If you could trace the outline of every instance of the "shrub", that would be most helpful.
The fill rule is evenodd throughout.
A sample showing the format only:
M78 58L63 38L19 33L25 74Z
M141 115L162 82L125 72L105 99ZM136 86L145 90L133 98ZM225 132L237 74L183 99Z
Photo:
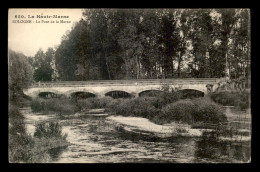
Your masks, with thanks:
M9 104L9 114L8 112L9 118L9 122L12 123L16 122L18 120L24 120L24 116L21 114L19 110L15 105Z
M225 122L227 119L225 115L223 113L218 105L211 101L207 98L196 98L198 99L188 100L180 100L176 102L170 104L162 108L162 110L158 117L155 119L159 120L161 119L161 120L165 122L172 122L174 121L188 123L198 122L211 123L216 123Z
M76 104L78 111L84 111L88 109L91 109L92 107L92 106L91 102L88 101L84 99L78 99Z
M240 94L240 98L236 105L237 106L241 109L241 110L246 109L250 107L250 93L248 92L243 92L241 93Z
M31 108L33 112L56 112L60 114L71 114L77 111L78 109L75 102L71 99L63 98L65 99L54 99L56 98L50 99L46 99L36 98L38 99L34 99L31 103Z
M99 98L90 98L86 100L90 102L91 102L91 108L105 108L109 103L110 102L115 99L111 98L113 97L105 96L107 97Z
M60 126L58 122L51 122L47 123L41 123L36 125L35 134L34 132L34 137L41 138L59 138L66 139L67 135L63 135L62 133L62 129L61 124Z
M157 99L157 107L160 108L161 108L169 104L177 101L181 99L182 95L180 91L173 91L171 92L163 92Z
M117 99L114 99L108 96L101 98L94 98L82 99L78 99L76 105L78 107L78 111L83 111L88 109L103 108L107 108L112 105L111 104L111 103L116 102L117 102Z
M14 105L10 104L9 107L9 136L8 149L9 161L14 163L19 162L26 162L29 157L29 156L28 152L29 148L33 146L34 142L31 136L26 133L24 122L24 118L17 107Z
M223 105L230 106L235 106L236 102L239 98L240 97L236 94L229 92L215 92L217 93L213 93L212 92L211 97L214 101Z
M129 116L147 117L148 118L152 116L154 116L159 113L159 111L153 104L155 99L146 97L139 97L135 99L121 99L112 103L109 103L108 105L109 111L111 111L118 115Z
M189 123L192 122L193 118L196 108L194 104L191 101L187 100L181 100L174 103L172 103L168 105L163 108L162 109L160 116L161 117L165 119L166 119L167 122L178 121L178 122L180 121Z
M46 110L49 111L58 112L59 114L63 114L67 115L68 114L72 114L76 112L78 110L76 104L73 100L65 98L63 99L47 99L46 102Z
M250 107L250 93L245 91L241 92L216 92L211 94L211 98L216 102L225 106L234 106L240 108L242 110Z
M212 123L217 124L215 123L225 122L227 121L227 117L225 115L222 111L220 107L220 106L215 103L210 99L206 97L205 98L201 98L193 99L192 101L195 106L196 110L196 111L193 116L195 121L200 121Z
M45 107L45 100L43 99L37 98L32 100L30 105L31 105L32 112L40 112L46 110L44 109Z

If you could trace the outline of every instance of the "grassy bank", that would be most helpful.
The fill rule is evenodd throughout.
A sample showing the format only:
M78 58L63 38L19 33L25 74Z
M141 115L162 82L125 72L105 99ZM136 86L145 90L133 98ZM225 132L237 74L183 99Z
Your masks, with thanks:
M19 112L19 110L15 105L11 104L9 106L9 133L8 148L9 158L9 162L26 162L29 158L28 152L33 145L33 141L32 137L27 134L25 128L24 119L23 115Z

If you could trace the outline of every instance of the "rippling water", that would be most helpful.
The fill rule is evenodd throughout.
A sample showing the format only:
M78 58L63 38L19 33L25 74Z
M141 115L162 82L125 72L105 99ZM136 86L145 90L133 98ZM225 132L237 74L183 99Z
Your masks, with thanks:
M47 115L33 114L28 109L23 111L26 118L26 126L29 133L33 134L34 130L34 125L38 122L57 120L63 125L63 132L68 134L67 140L72 144L68 146L52 149L48 151L50 158L49 162L56 163L121 163L119 162L130 163L132 162L137 163L146 163L144 162L153 163L161 162L180 163L193 163L208 162L213 163L224 162L248 162L250 158L250 143L245 143L235 144L227 142L218 142L214 140L207 140L200 138L192 138L178 137L174 138L169 141L156 141L156 142L127 136L122 133L107 123L105 117L92 117L77 119L72 119L62 120L51 114ZM234 121L237 119L237 112L230 108L226 108L227 116ZM240 112L238 113L247 114L246 112Z

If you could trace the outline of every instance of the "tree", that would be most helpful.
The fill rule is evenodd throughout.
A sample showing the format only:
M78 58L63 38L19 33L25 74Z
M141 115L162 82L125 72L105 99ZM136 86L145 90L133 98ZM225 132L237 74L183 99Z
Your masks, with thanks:
M242 76L248 78L249 78L250 74L250 22L249 24L250 16L249 11L244 9L242 9L236 11L236 15L237 21L234 26L233 33L232 31L231 38L232 38L230 54L232 54L231 58L229 58L229 66L232 78L238 78Z
M45 54L42 50L43 49L39 49L35 56L34 57L33 63L34 71L33 77L36 82L41 81L51 81L52 79L53 71L54 71L52 67L53 63L54 54L55 54L53 49L51 48L49 48Z
M249 14L246 10L230 9L207 9L203 10L199 9L137 9L88 9L83 12L84 18L73 26L71 30L64 35L61 43L58 47L55 53L55 65L57 69L61 80L84 80L107 79L129 79L152 78L189 77L224 77L227 67L232 75L241 75L248 76L250 72L250 61L249 57L250 49L249 26L248 22L249 18Z
M143 37L142 36L138 34L138 26L140 18L141 17L137 14L129 13L128 16L131 19L127 19L129 20L125 26L119 33L118 36L118 42L122 50L122 54L126 71L126 78L132 78L139 79L140 73L140 57L142 53L143 49L142 42Z
M191 40L192 48L190 52L192 58L193 58L189 65L192 72L191 73L193 77L221 77L222 73L223 73L223 69L222 69L224 65L222 59L224 58L218 53L222 51L220 49L219 42L221 43L220 29L221 23L220 23L217 11L210 9L204 10L190 10L184 11L183 16L183 20L181 23L186 23L185 25L189 26L187 33L187 40Z
M163 74L165 78L172 77L174 73L174 68L173 64L175 49L178 43L177 37L174 37L176 30L176 21L173 14L174 11L170 10L165 10L161 11L161 22L158 42L162 56L161 62L163 69Z
M143 15L141 17L140 29L142 33L143 37L143 41L142 44L143 46L142 57L140 60L142 68L141 67L142 77L145 78L159 78L161 74L160 72L161 64L159 63L160 59L160 54L159 47L157 46L159 31L159 22L160 22L158 17L157 10L147 9L143 11Z
M32 69L26 56L21 53L18 53L10 49L8 49L8 83L9 97L11 101L16 100L16 98L22 95L23 95L23 89L28 87L32 81Z
M66 33L63 37L61 43L57 49L55 55L55 63L61 80L65 80L71 81L76 80L76 77L75 72L77 68L78 49L77 44L77 36L79 32L78 31L78 30L74 28L77 28L77 23L72 29L71 31Z
M228 48L230 43L232 33L235 25L237 21L236 13L235 9L220 9L216 10L221 14L221 25L220 32L221 36L220 38L221 42L221 46L220 46L223 58L224 56L226 61L225 67L226 65L225 72L225 76L230 77L230 60L229 51L230 49Z

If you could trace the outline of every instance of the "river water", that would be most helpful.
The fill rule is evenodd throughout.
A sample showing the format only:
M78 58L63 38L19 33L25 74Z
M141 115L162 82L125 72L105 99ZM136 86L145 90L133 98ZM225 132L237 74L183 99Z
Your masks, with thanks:
M231 163L249 162L251 155L250 142L235 143L229 142L221 142L213 140L207 140L202 138L184 137L177 137L168 141L153 141L127 136L116 129L108 123L106 117L92 117L68 119L59 119L55 114L42 114L32 113L30 109L22 109L23 115L24 113L27 132L33 135L35 129L35 125L40 122L53 121L59 121L62 126L62 132L68 134L67 139L71 144L71 145L48 150L49 158L48 162L51 163L161 163L222 163L233 162ZM238 111L231 107L224 107L225 112L231 122L231 125L238 126L238 125L243 129L250 129L251 121L250 112L242 111ZM245 122L238 124L241 117L246 118Z

